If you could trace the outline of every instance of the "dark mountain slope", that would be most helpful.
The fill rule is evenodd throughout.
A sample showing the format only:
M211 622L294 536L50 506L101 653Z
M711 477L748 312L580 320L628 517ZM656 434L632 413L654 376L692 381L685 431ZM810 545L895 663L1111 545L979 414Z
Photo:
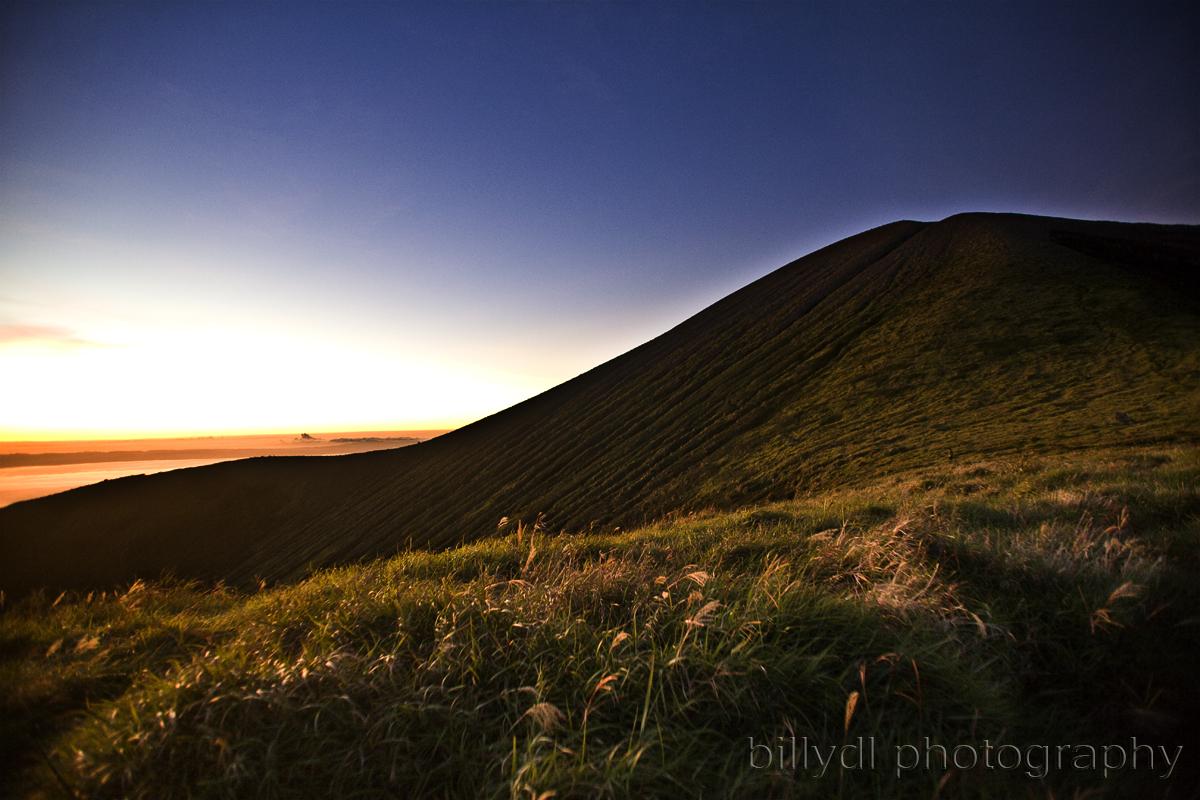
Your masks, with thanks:
M0 509L0 588L19 593L35 586L93 586L161 572L238 581L295 578L311 567L384 554L411 544L438 546L491 533L501 516L545 514L552 527L629 524L684 508L743 505L955 457L1200 438L1200 312L1196 289L1200 249L1200 229L974 214L932 223L899 222L860 234L800 259L738 291L645 345L519 405L429 442L395 451L323 459L263 458L116 481Z

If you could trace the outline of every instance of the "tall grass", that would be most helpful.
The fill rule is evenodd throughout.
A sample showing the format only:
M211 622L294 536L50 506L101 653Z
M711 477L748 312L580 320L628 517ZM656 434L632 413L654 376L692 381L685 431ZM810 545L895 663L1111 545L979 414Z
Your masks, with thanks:
M47 796L128 797L681 797L1065 796L1094 791L1113 796L1182 796L1196 776L1187 751L1169 782L1145 773L1053 772L1041 781L1005 770L828 769L825 773L752 767L748 744L802 736L827 746L872 736L881 754L903 743L1106 743L1133 736L1183 745L1198 706L1192 675L1200 601L1196 587L1200 458L1195 450L1157 448L968 464L914 473L871 487L727 513L699 513L619 534L552 535L538 526L504 522L496 537L442 552L414 551L383 561L324 571L298 584L250 593L194 585L138 582L115 593L29 598L0 614L0 721L11 793Z

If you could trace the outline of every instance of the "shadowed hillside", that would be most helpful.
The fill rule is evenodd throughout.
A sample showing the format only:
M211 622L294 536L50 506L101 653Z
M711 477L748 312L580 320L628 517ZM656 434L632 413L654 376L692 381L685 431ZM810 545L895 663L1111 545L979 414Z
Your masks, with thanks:
M787 265L724 299L656 339L524 403L429 442L395 451L323 459L260 458L96 485L0 510L0 588L18 594L37 586L85 588L168 571L183 576L240 582L297 578L314 567L391 553L410 545L445 545L493 533L501 516L529 518L543 511L550 529L637 524L677 510L738 506L793 497L799 492L865 481L889 472L977 456L1200 439L1200 310L1196 289L1200 228L971 214L934 223L898 222L857 235Z

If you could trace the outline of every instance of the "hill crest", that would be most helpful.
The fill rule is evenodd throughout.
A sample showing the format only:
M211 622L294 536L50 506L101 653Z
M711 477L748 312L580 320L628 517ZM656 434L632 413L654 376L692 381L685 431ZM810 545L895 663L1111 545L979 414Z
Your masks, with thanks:
M637 524L675 511L758 503L952 458L1200 439L1200 324L1195 283L1200 255L1200 227L1074 221L1003 214L961 214L936 223L894 222L834 243L760 278L644 344L537 396L451 433L401 450L324 459L262 458L115 481L0 509L0 588L16 594L33 588L101 586L162 573L239 583L298 578L312 568L384 555L409 546L442 546L490 534L502 516L530 518L543 512L552 529Z

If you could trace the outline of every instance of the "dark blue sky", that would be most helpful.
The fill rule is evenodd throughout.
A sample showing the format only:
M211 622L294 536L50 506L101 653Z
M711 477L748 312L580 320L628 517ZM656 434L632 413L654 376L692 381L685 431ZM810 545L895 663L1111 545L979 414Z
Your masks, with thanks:
M896 218L934 219L968 209L1136 220L1200 223L1200 16L1189 3L539 4L194 4L190 3L8 4L0 44L0 324L133 347L156 329L241 331L279 340L309 332L352 352L378 351L376 364L426 362L506 388L450 415L459 422L558 381L660 332L712 300L819 245ZM432 416L399 410L395 419L348 419L400 424ZM421 389L388 385L378 391L415 397Z

